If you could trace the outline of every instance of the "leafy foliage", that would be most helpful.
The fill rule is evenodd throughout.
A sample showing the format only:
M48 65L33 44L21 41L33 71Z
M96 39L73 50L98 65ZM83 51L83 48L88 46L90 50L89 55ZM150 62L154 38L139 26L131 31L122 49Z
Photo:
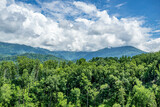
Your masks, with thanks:
M42 107L85 107L83 106L92 107L160 107L160 52L155 53L143 54L131 57L124 56L119 58L114 57L110 57L102 58L97 57L87 61L83 58L76 61L75 63L71 61L66 62L64 61L59 62L55 60L49 60L42 62L37 59L31 59L23 56L19 56L16 62L8 61L2 61L0 64L0 106L5 107Z

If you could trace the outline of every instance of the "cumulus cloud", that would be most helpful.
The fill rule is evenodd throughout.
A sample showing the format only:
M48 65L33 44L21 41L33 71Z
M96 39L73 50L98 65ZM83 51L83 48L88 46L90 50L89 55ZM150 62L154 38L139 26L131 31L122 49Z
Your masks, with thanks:
M5 0L1 0L0 3L0 10L2 10L6 7L7 1Z
M142 44L141 45L140 47L145 50L149 52L156 52L160 50L160 38L155 38L157 39L152 39L149 41Z
M83 2L77 1L79 2L73 2L74 5L78 8L86 13L90 14L96 12L97 12L97 7L96 9L95 5L87 4Z
M42 11L41 12L36 9L31 8L26 4L22 5L22 4L10 3L10 5L6 5L8 2L5 0L0 0L0 40L5 42L25 44L31 46L45 48L51 50L56 50L79 51L93 51L107 47L115 47L128 45L137 47L145 51L156 51L160 49L160 47L153 47L160 44L160 39L150 39L150 33L152 29L144 27L143 26L144 21L142 19L134 18L123 18L119 19L115 16L110 16L106 10L101 10L97 9L95 5L89 4L82 2L54 1L50 3L43 3L39 2L42 7L38 9Z

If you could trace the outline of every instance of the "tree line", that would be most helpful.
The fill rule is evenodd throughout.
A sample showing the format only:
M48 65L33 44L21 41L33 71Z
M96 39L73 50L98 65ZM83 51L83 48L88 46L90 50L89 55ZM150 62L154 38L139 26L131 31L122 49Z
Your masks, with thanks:
M49 60L42 62L37 59L32 59L22 56L18 57L16 62L10 61L4 61L0 62L0 106L5 107L160 107L160 52L155 53L142 54L132 57L122 56L121 58L113 57L99 58L99 57L86 61L83 57L75 62L69 61L63 61L59 62L55 60Z

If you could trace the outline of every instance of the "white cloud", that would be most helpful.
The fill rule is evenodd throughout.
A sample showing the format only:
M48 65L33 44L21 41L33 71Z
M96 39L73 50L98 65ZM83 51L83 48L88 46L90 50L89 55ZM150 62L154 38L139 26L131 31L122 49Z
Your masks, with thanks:
M156 30L154 31L152 32L154 33L160 33L160 30Z
M74 5L78 8L82 10L86 13L90 14L96 12L97 10L96 6L95 5L87 4L83 2L77 1L79 2L73 2Z
M0 0L0 11L6 7L7 1L5 0Z
M140 47L141 48L148 52L153 52L160 51L160 38L155 38L157 39L152 39L149 41L141 44Z
M123 6L128 2L124 2L124 3L117 4L115 7L119 9L119 8Z
M0 40L7 42L24 44L32 46L37 47L45 48L51 50L61 50L84 51L92 51L100 49L107 47L115 47L128 45L136 47L146 51L156 51L160 49L160 47L151 48L159 44L159 38L154 40L150 38L149 32L152 30L149 28L142 27L144 21L140 19L134 18L124 18L118 19L117 17L109 15L106 10L101 11L91 4L87 4L83 2L70 2L56 1L49 3L41 3L42 7L41 10L45 11L46 15L42 14L38 11L31 6L19 4L14 3L6 6L6 0L0 0Z

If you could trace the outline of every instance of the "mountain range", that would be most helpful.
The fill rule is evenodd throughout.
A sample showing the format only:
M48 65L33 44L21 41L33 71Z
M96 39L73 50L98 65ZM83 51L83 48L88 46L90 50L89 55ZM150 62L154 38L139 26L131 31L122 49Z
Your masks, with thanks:
M8 60L13 61L17 61L17 58L21 56L25 56L31 59L38 59L42 62L49 60L55 60L60 62L61 61L67 61L65 59L59 58L55 56L51 55L38 54L32 53L26 53L22 54L15 55L5 56L0 56L0 61L10 61Z
M52 55L52 57L54 59L53 57L58 58L64 59L67 60L76 60L82 58L84 58L88 60L93 58L94 57L115 57L128 56L132 56L137 55L143 53L147 53L143 51L131 46L126 46L118 47L106 48L96 51L87 52L83 51L79 52L75 51L52 51L45 49L41 48L37 48L29 46L17 44L8 43L0 42L0 56L3 57L8 57L12 56L23 55L25 56L30 55L25 53L32 53L32 56L36 54L47 55ZM44 56L42 57L46 57L48 56Z

